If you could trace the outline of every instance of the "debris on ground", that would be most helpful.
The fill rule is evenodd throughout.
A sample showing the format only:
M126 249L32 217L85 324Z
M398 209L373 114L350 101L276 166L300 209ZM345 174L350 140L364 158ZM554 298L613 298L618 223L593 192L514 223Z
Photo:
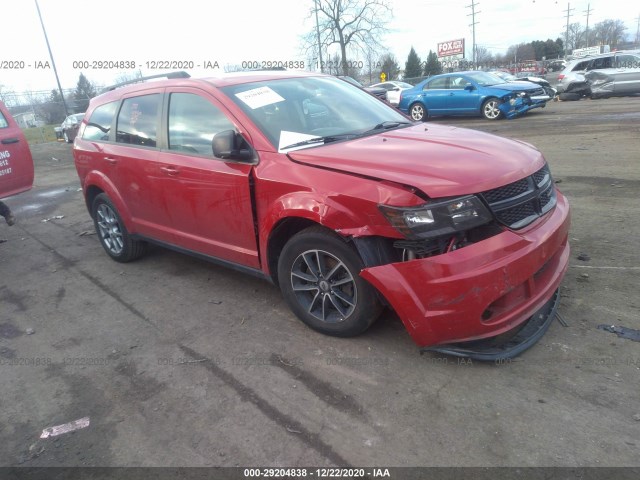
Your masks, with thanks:
M597 329L603 330L611 333L615 333L618 337L628 339L634 341L640 342L640 330L633 329L621 326L609 325L602 324L597 326Z
M33 335L35 332L36 331L32 328L27 328L25 331L26 334L29 335Z
M95 231L91 231L87 230L88 231L83 231L77 235L80 236L85 236L97 234L96 233Z
M41 222L45 223L50 221L53 220L62 219L66 217L63 215L59 215L51 217L41 220Z
M591 259L589 255L585 253L580 253L577 257L578 260L585 261L590 261Z

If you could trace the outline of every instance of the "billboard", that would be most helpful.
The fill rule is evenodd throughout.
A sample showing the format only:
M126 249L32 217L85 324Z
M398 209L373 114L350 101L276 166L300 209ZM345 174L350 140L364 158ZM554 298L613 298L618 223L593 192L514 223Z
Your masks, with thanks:
M437 46L437 53L438 57L444 57L456 55L464 55L464 38L436 44Z

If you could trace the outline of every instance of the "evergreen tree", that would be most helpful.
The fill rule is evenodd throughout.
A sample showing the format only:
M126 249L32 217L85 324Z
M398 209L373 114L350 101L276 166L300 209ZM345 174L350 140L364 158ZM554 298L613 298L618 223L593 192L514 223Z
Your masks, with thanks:
M420 77L422 74L422 69L420 57L418 56L413 47L412 46L405 65L404 79Z
M424 76L429 76L436 75L442 73L442 64L438 60L436 53L430 50L425 65L424 72Z
M89 105L90 99L96 96L95 86L81 73L74 93L75 107L76 112L81 113L86 111Z

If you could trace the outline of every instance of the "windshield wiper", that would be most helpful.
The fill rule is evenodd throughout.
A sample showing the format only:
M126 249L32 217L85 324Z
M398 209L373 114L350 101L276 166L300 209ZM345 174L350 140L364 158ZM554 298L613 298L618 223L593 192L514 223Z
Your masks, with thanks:
M356 136L356 134L350 133L344 133L346 134L341 134L310 138L310 139L305 140L288 145L279 149L282 150L321 143L328 143L342 139L348 138L352 138Z
M402 121L385 121L376 125L371 129L365 131L363 134L368 134L380 130L385 130L398 127L404 125L412 125L412 122Z

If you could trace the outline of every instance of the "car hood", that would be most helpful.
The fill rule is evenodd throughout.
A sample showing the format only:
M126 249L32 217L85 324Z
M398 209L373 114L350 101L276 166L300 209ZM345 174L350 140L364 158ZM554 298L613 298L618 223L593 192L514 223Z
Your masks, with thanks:
M487 190L513 182L533 173L543 166L544 159L541 153L531 145L473 130L437 125L415 125L410 127L393 130L367 137L300 150L288 153L292 160L309 165L411 186L419 189L427 195L434 198L475 193Z
M509 91L525 91L539 88L538 86L528 81L511 81L503 83L487 86L487 88L497 89Z

